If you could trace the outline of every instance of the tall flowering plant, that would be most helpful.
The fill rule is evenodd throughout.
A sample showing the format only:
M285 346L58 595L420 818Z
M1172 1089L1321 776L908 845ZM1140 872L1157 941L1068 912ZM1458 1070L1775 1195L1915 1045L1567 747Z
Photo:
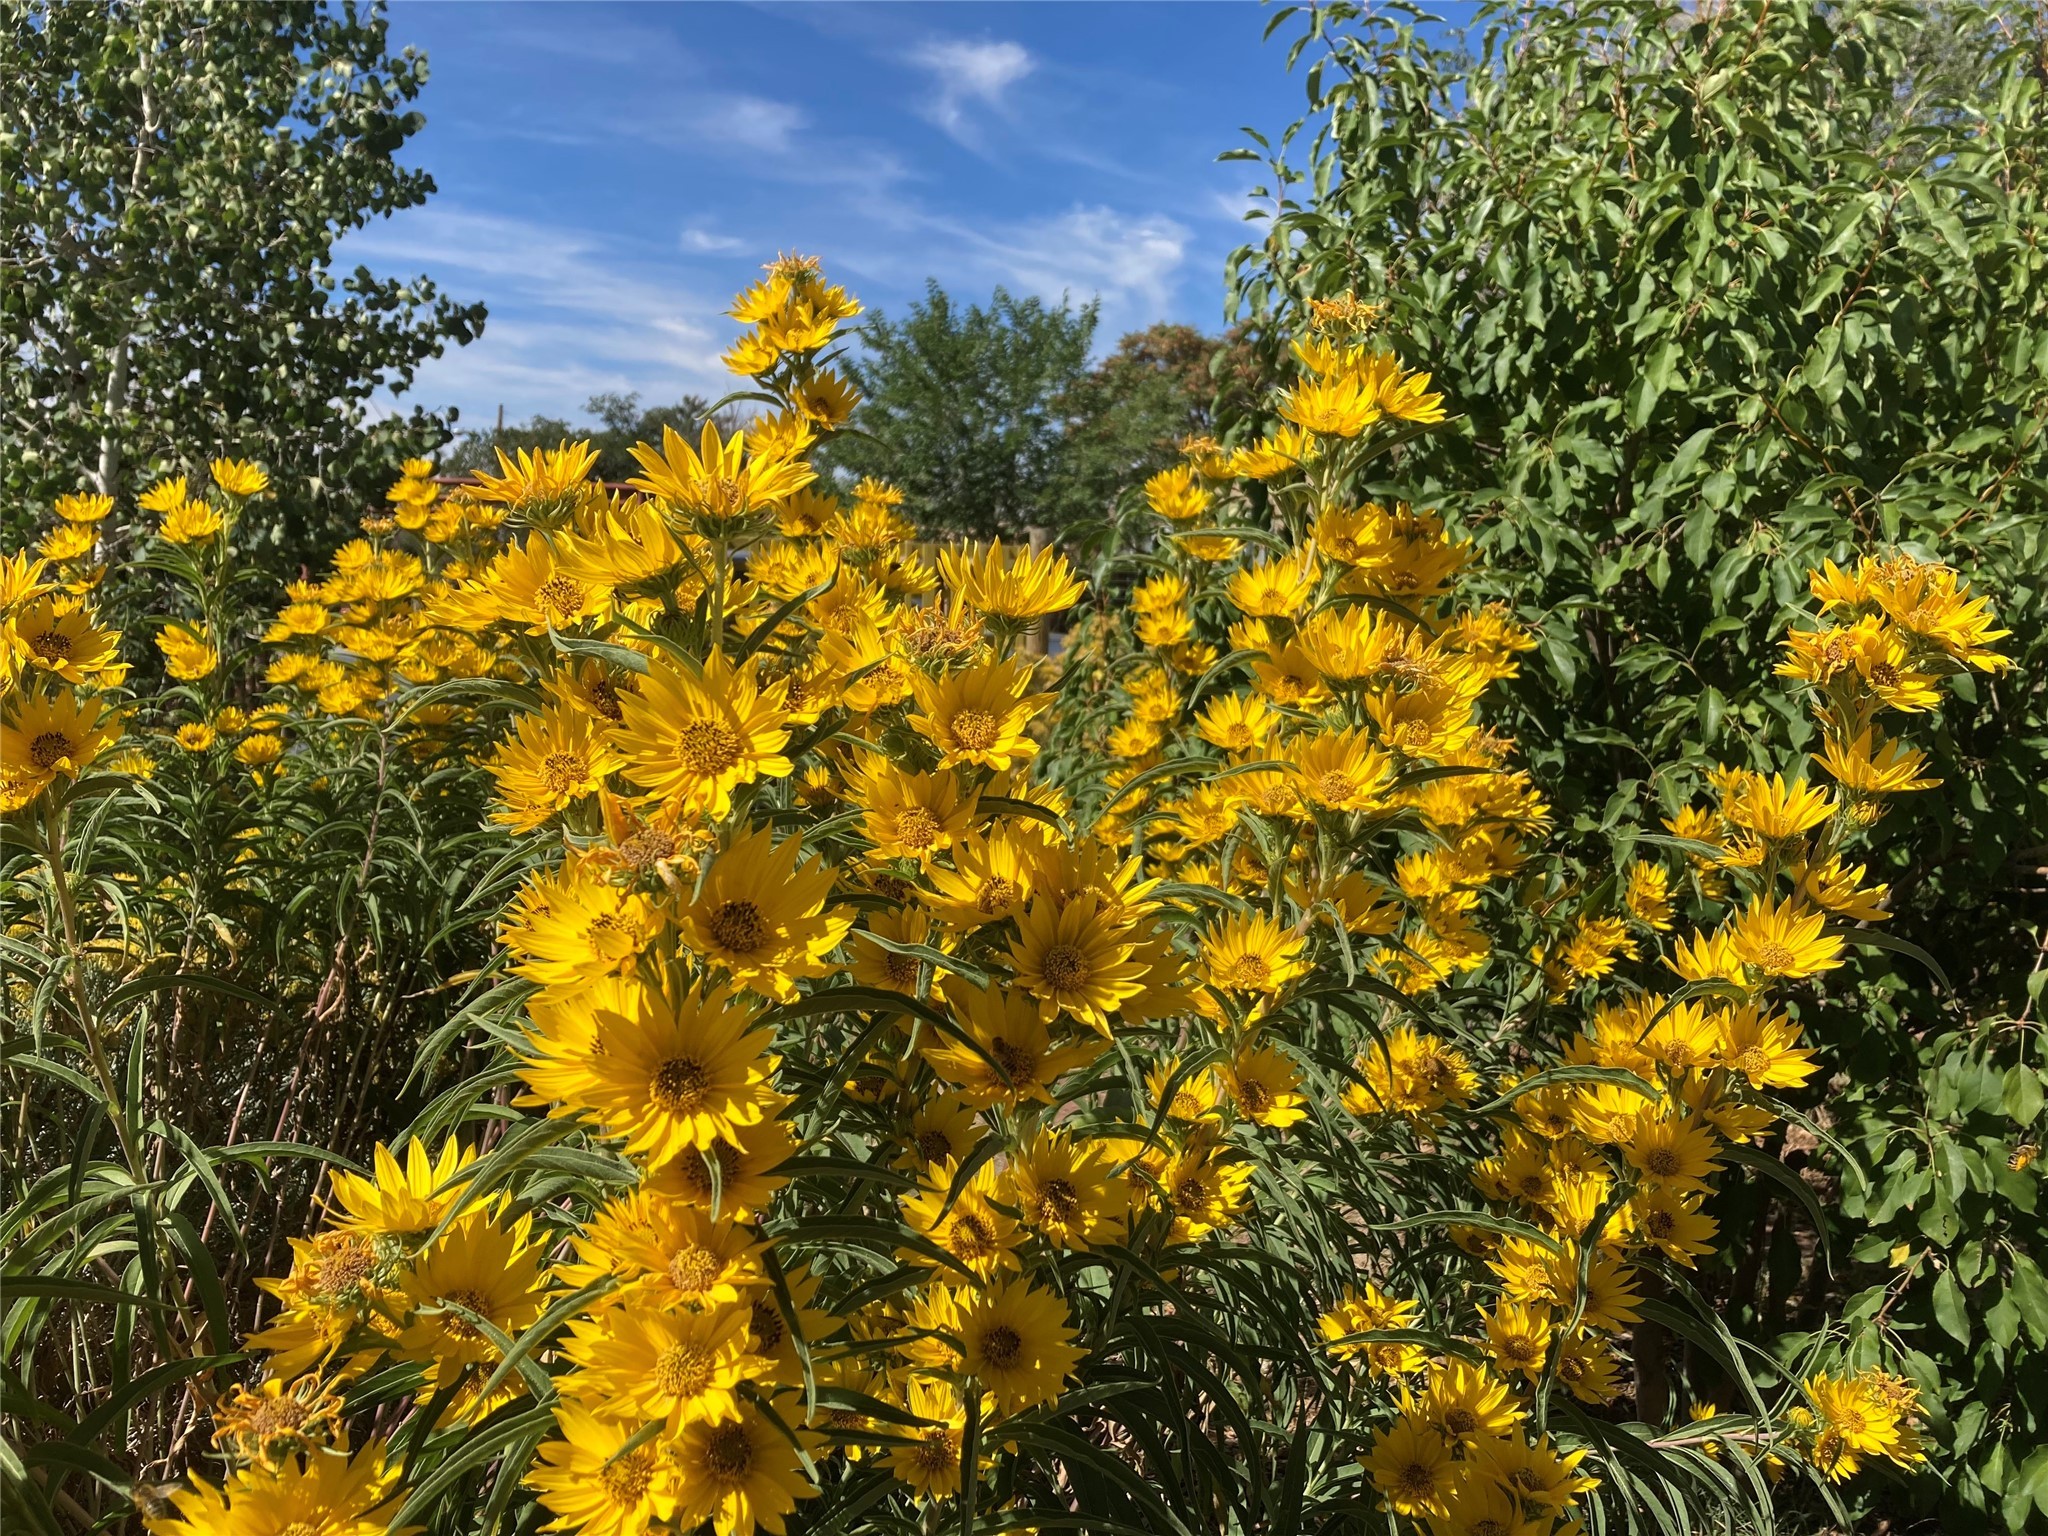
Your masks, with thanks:
M1887 796L1919 787L1915 748L1889 738L1886 711L1927 712L1947 675L2000 665L1989 615L1950 571L1894 558L1815 578L1827 625L1791 637L1787 675L1815 691L1833 787L1728 772L1662 848L1588 889L1546 858L1547 803L1484 707L1537 638L1473 595L1471 550L1443 520L1378 491L1393 450L1419 451L1446 403L1376 339L1376 313L1341 300L1319 307L1268 436L1232 450L1204 441L1143 487L1136 549L1109 576L1129 599L1055 663L1021 653L1028 627L1086 596L1063 555L963 545L928 555L893 488L822 483L809 458L856 404L831 350L859 306L804 259L782 259L733 308L748 330L727 357L763 409L743 428L642 446L627 491L597 485L580 446L529 455L450 493L412 466L376 526L278 614L272 680L307 718L446 714L491 725L492 821L524 875L496 918L501 949L457 1023L493 1049L360 1172L339 1172L249 1346L261 1372L213 1399L220 1473L150 1495L149 1524L169 1536L284 1524L326 1530L534 1528L632 1536L657 1529L1292 1530L1357 1517L1442 1536L1539 1536L1656 1511L1770 1510L1774 1480L1924 1456L1916 1388L1822 1337L1796 1367L1758 1362L1689 1287L1718 1238L1711 1203L1817 1068L1781 993L1871 933L1884 901L1848 859ZM1675 1392L1655 1341L1676 1332L1698 1352ZM1674 941L1681 908L1720 917Z

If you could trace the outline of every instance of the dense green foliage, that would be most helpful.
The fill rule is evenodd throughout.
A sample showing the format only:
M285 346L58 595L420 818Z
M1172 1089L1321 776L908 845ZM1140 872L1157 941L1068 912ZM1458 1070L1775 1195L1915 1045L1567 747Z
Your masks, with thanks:
M1215 385L1211 366L1219 351L1218 343L1191 326L1161 324L1125 336L1099 364L1068 386L1058 401L1067 449L1069 529L1075 520L1100 519L1119 494L1157 469L1178 461L1180 441L1209 430Z
M1095 305L1076 309L996 290L988 306L961 305L932 279L923 302L914 302L899 322L876 310L861 325L863 348L848 370L864 398L853 419L859 433L835 442L829 467L852 475L887 474L902 486L928 532L1020 536L1027 525L1043 526L1064 495L1063 441L1056 399L1084 375L1097 321Z
M370 422L365 405L379 389L403 390L422 361L480 332L483 306L454 304L429 281L336 272L334 245L348 231L426 200L434 179L395 158L425 119L411 107L428 77L424 56L388 52L382 5L291 3L228 7L196 0L54 4L7 0L0 70L7 217L0 221L0 345L10 362L0 383L0 486L6 493L5 529L16 542L56 495L87 488L128 497L156 477L223 453L261 459L278 491L268 535L287 561L325 547L385 485L400 459L439 445L450 420L421 408Z
M1054 306L997 289L988 306L962 305L935 282L898 322L877 311L866 319L850 370L865 399L852 418L857 431L835 440L824 462L842 475L883 474L903 487L926 532L1017 539L1031 526L1064 533L1104 517L1120 490L1174 459L1179 439L1206 429L1214 388L1209 367L1219 345L1191 327L1163 324L1127 336L1093 368L1088 360L1096 329L1097 307Z
M1274 173L1269 236L1233 259L1234 301L1259 334L1277 335L1308 299L1351 290L1388 306L1388 334L1466 413L1463 433L1434 444L1425 496L1463 522L1502 576L1501 595L1542 630L1541 669L1521 690L1522 738L1593 870L1688 800L1714 761L1763 765L1773 747L1811 745L1812 725L1768 679L1775 638L1803 598L1806 567L1876 542L1963 560L2013 630L2014 670L1980 684L1938 736L1935 770L1948 782L1879 828L1877 867L1897 910L1886 930L1938 956L1955 987L1837 984L1804 999L1808 1027L1845 1052L1845 1072L1783 1155L1824 1202L1751 1189L1723 1206L1724 1228L1756 1232L1752 1261L1716 1277L1729 1308L1796 1334L1841 1294L1872 1344L1946 1399L1959 1464L1946 1486L1930 1473L1900 1500L1963 1527L2048 1521L2048 1382L2014 1369L2048 1334L2037 1174L2004 1166L2040 1128L2043 874L2048 838L2048 708L2042 616L2048 573L2048 298L2043 297L2043 48L2032 21L1954 9L1934 50L1922 6L1792 4L1707 6L1603 4L1490 13L1474 53L1346 4L1289 11L1315 108L1278 143L1240 152Z
M290 1263L290 1239L307 1230L327 1165L350 1167L466 1070L459 1018L474 975L491 957L487 905L506 890L502 841L478 826L483 789L458 740L346 720L302 736L281 772L253 776L218 753L191 753L158 736L161 766L151 781L106 777L9 819L1 845L0 1046L6 1061L5 1185L10 1437L22 1459L6 1472L42 1479L51 1465L87 1473L92 1514L121 1515L128 1478L163 1479L187 1463L204 1408L229 1383L238 1343L263 1300L253 1282ZM195 689L167 689L139 715L162 728L205 710ZM84 1274L136 1299L121 1306L82 1303ZM455 1045L424 1073L414 1058L444 1025ZM46 873L52 846L70 887L61 896ZM69 934L92 959L80 968L64 961ZM138 866L162 877L138 890Z

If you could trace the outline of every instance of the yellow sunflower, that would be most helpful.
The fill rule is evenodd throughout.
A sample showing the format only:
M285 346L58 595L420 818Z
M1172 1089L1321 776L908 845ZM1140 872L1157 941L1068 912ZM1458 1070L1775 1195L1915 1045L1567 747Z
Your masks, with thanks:
M827 958L849 931L854 917L841 909L826 910L834 873L821 857L801 863L801 841L793 837L777 846L765 825L739 837L713 863L696 899L681 914L681 934L686 945L729 974L734 984L784 1002L795 998L797 980L824 976L834 969Z
M672 1461L652 1442L626 1448L641 1426L599 1417L576 1402L563 1400L555 1408L556 1426L562 1438L543 1442L523 1481L538 1493L540 1503L557 1518L542 1528L549 1531L575 1531L581 1536L643 1536L651 1522L667 1522L674 1513L676 1472Z
M937 1093L924 1096L912 1111L911 1120L903 1136L904 1152L897 1158L898 1165L917 1170L949 1160L964 1162L979 1147L985 1130L974 1106L959 1093Z
M1470 1447L1480 1439L1509 1435L1525 1415L1505 1381L1486 1367L1450 1355L1432 1364L1426 1386L1419 1398L1403 1388L1401 1407L1404 1415L1431 1426L1449 1444Z
M1065 556L1056 550L1013 550L1007 557L1000 539L986 547L963 545L946 548L938 558L943 581L957 603L975 611L1012 621L1020 621L1060 612L1074 605L1085 591L1085 583L1075 576Z
M797 1153L798 1141L784 1121L768 1120L755 1125L735 1128L706 1147L686 1150L673 1159L649 1168L642 1185L650 1192L697 1206L715 1215L735 1216L763 1211L774 1194L789 1181L787 1175L778 1176L775 1171Z
M1246 1045L1217 1067L1214 1075L1240 1115L1252 1122L1272 1128L1284 1128L1306 1118L1306 1098L1300 1091L1300 1073L1291 1059L1271 1045Z
M578 1287L611 1274L625 1282L628 1292L648 1292L659 1309L707 1310L744 1302L768 1282L761 1258L766 1248L732 1217L714 1219L698 1206L643 1188L608 1201L596 1211L583 1234L572 1239L578 1261L557 1266L564 1283Z
M1218 991L1272 997L1310 970L1306 938L1264 915L1255 913L1228 917L1204 935L1201 945L1202 978Z
M465 1367L497 1361L499 1351L475 1321L479 1318L513 1339L538 1318L544 1307L550 1282L543 1244L531 1240L531 1214L508 1225L480 1206L459 1217L415 1259L400 1288L410 1315L395 1345L404 1358L432 1365L432 1382L437 1388L454 1382Z
M553 449L517 450L512 458L497 449L498 474L474 471L469 494L477 503L505 507L528 522L553 524L580 506L592 470L596 467L598 454L586 441L571 445L565 441Z
M1144 990L1147 965L1133 956L1134 946L1126 929L1103 921L1100 900L1091 892L1060 906L1046 893L1035 896L1018 920L1019 935L1009 948L1017 986L1036 1000L1042 1017L1049 1021L1063 1011L1107 1035L1110 1013Z
M269 1467L260 1463L236 1470L220 1486L194 1474L191 1488L174 1490L168 1499L176 1514L145 1516L143 1523L153 1536L263 1536L267 1533L316 1532L321 1536L381 1536L398 1512L401 1491L398 1465L387 1463L383 1441L371 1441L352 1455L344 1448L325 1449Z
M1722 930L1737 959L1769 976L1798 980L1840 966L1845 941L1839 934L1824 933L1826 914L1818 910L1802 910L1790 896L1774 903L1765 895L1757 899Z
M921 997L925 990L925 961L886 947L878 939L895 943L931 946L935 939L930 918L922 911L906 908L870 912L865 928L855 928L848 938L851 957L850 975L857 984ZM930 979L935 982L945 973L940 968Z
M709 1520L716 1536L752 1536L758 1528L779 1536L798 1499L815 1495L803 1475L795 1446L781 1427L769 1421L770 1409L750 1404L736 1420L703 1421L687 1426L671 1451L678 1476L677 1518L681 1529L692 1530Z
M1324 733L1294 744L1293 782L1304 803L1315 809L1343 812L1370 809L1383 804L1382 791L1390 776L1391 759L1373 746L1367 732L1355 729Z
M1845 788L1868 796L1918 791L1938 786L1942 780L1922 775L1928 754L1866 728L1847 738L1830 733L1814 760L1821 765Z
M961 1343L960 1368L990 1393L1000 1411L1010 1413L1057 1401L1064 1380L1073 1373L1085 1352L1071 1344L1074 1334L1067 1305L1058 1295L1020 1280L974 1293L962 1310L959 1331Z
M1017 1221L994 1202L1002 1192L994 1163L985 1162L963 1183L957 1162L950 1160L928 1166L916 1191L902 1197L902 1218L909 1229L946 1252L963 1267L985 1280L1004 1270L1016 1270L1021 1266L1015 1250L1019 1237ZM901 1255L907 1262L929 1264L931 1256L918 1249L903 1249Z
M1260 752L1281 725L1281 717L1258 695L1227 693L1213 697L1196 717L1196 732L1202 739L1224 751L1242 756ZM1236 780L1232 787L1241 787Z
M1029 693L1032 671L1029 663L1014 658L961 671L937 680L914 673L909 681L919 709L918 729L939 749L941 769L967 764L1005 771L1034 757L1039 746L1025 734L1026 725L1053 699L1050 693Z
M220 666L221 654L204 634L181 622L175 622L160 629L155 643L165 659L167 673L173 679L183 681L200 680L210 675Z
M432 1230L453 1210L465 1190L455 1177L475 1161L476 1152L449 1137L433 1156L416 1136L406 1145L403 1165L383 1142L374 1148L372 1176L366 1177L337 1169L331 1173L332 1198L339 1211L330 1211L329 1220L334 1229L374 1235L405 1236Z
M270 482L265 471L252 462L217 457L209 463L210 474L217 489L227 496L244 499L261 495L269 488Z
M523 628L528 635L543 636L554 630L572 629L587 619L600 619L611 613L612 592L561 571L546 536L537 531L530 534L524 545L509 543L483 576L482 588L497 619Z
M1722 806L1723 817L1732 825L1755 833L1762 840L1777 842L1795 838L1826 820L1836 810L1836 804L1826 793L1801 780L1787 784L1782 775L1766 776L1747 772L1736 779Z
M924 901L938 921L958 929L973 929L1014 915L1028 899L1037 875L1039 844L1005 828L994 828L985 834L968 832L954 842L951 849L951 869L938 864L928 865L925 876L934 888Z
M1554 1329L1549 1309L1502 1299L1490 1310L1481 1312L1485 1333L1485 1349L1502 1375L1510 1377L1519 1374L1532 1383L1541 1376L1546 1363Z
M1373 1486L1381 1493L1385 1510L1414 1517L1440 1514L1446 1497L1458 1483L1458 1469L1449 1448L1433 1429L1404 1416L1375 1434L1371 1447L1362 1460Z
M788 741L783 682L758 687L752 664L735 670L720 652L714 654L699 677L664 659L653 667L637 693L617 696L621 719L611 734L628 777L645 792L675 808L716 819L729 811L733 790L758 779L788 777L793 767L782 751Z
M696 450L671 427L664 426L661 450L640 443L630 451L644 472L628 484L692 517L703 536L715 537L734 531L734 525L805 488L817 478L811 465L791 455L748 453L748 433L736 432L722 439L715 422L706 418Z
M1044 1018L1030 998L1010 989L977 987L956 977L946 979L941 990L966 1039L932 1034L924 1047L925 1058L942 1079L958 1086L965 1101L979 1109L1000 1101L1013 1106L1028 1100L1051 1103L1049 1088L1062 1074L1096 1059L1103 1047L1099 1040L1055 1046Z
M671 1433L690 1423L739 1417L742 1384L764 1378L770 1363L748 1351L749 1307L736 1302L700 1311L659 1306L644 1294L621 1305L605 1308L574 1322L562 1352L579 1368L563 1381L563 1393L601 1415L637 1423L664 1419Z
M1691 1119L1646 1109L1639 1113L1622 1147L1625 1158L1655 1185L1681 1192L1704 1191L1721 1155L1718 1139L1705 1125Z
M1120 1160L1108 1143L1098 1140L1078 1140L1056 1131L1040 1130L1022 1147L1008 1168L1012 1201L1026 1225L1054 1246L1069 1249L1087 1246L1108 1235L1112 1227L1127 1215L1131 1199L1128 1180L1115 1171Z
M1211 495L1196 480L1196 470L1193 465L1181 464L1155 473L1144 483L1144 494L1151 509L1174 523L1188 523L1199 517L1210 507Z
M1155 1148L1140 1161L1151 1180L1153 1197L1172 1217L1167 1241L1176 1244L1189 1243L1234 1222L1245 1206L1253 1168L1209 1135L1190 1135L1187 1144L1177 1150Z
M1773 1013L1753 1002L1746 1002L1717 1016L1720 1037L1716 1047L1717 1063L1744 1076L1755 1088L1801 1087L1817 1069L1813 1050L1800 1046L1800 1028L1781 1013Z
M490 819L519 831L531 831L597 791L607 775L619 765L619 758L588 715L573 709L557 707L518 717L512 734L502 741L486 765L497 786L500 803Z
M72 493L58 496L53 503L52 510L58 518L70 523L94 523L104 520L113 510L112 496L89 493Z
M1246 615L1270 618L1293 618L1313 599L1319 573L1315 545L1309 544L1286 556L1251 565L1232 575L1226 592L1233 605Z
M516 972L551 989L584 986L604 976L630 971L661 925L653 905L646 897L611 884L598 864L577 858L552 873L533 878L509 907L499 935L514 955Z
M107 713L99 697L29 692L16 694L0 729L0 809L11 810L27 803L58 777L75 777L101 755L121 735L120 719Z
M966 1412L958 1390L949 1383L914 1376L906 1384L904 1405L920 1422L897 1432L902 1438L887 1450L887 1464L893 1475L928 1502L954 1497L960 1491Z
M1636 1231L1670 1259L1689 1268L1694 1266L1696 1256L1712 1253L1719 1222L1699 1209L1704 1193L1689 1194L1669 1186L1653 1184L1642 1189L1632 1200L1628 1210Z
M907 771L879 754L872 754L847 778L848 797L864 810L863 830L879 855L888 859L905 858L924 866L950 846L967 831L977 812L978 793L963 794L959 780L949 769L927 774Z
M76 686L95 680L118 683L123 671L117 655L121 632L99 628L82 604L61 596L45 595L22 606L9 623L0 645L13 644L31 670Z
M1300 380L1280 400L1279 413L1284 419L1317 436L1354 437L1380 418L1380 410L1373 387L1353 375Z
M580 1061L581 1071L554 1071L548 1085L564 1097L551 1114L587 1113L605 1134L622 1139L628 1154L654 1163L705 1147L774 1116L785 1100L770 1084L780 1061L764 1054L768 1035L753 1032L754 1011L723 989L671 999L650 989L639 989L631 1012L599 1012L597 1036ZM548 1041L529 1036L534 1055L546 1066L570 1066L551 1055Z

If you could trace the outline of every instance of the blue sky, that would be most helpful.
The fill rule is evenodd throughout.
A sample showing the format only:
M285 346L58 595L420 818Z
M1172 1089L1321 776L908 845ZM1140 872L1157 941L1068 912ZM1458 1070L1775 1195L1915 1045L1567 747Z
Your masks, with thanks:
M394 0L391 43L425 49L433 72L407 158L432 170L441 191L430 203L348 237L338 255L384 274L428 273L454 296L490 305L483 339L427 366L407 399L459 407L465 427L540 413L583 419L582 402L597 390L637 390L649 404L732 387L716 358L737 329L722 313L729 296L779 250L811 252L870 304L897 310L932 277L963 297L985 298L1000 283L1015 292L1102 299L1102 342L1162 318L1221 327L1223 257L1255 228L1241 218L1257 167L1215 161L1247 124L1274 135L1303 111L1304 84L1285 70L1285 35L1261 42L1270 11L1250 0L1100 4L511 4Z

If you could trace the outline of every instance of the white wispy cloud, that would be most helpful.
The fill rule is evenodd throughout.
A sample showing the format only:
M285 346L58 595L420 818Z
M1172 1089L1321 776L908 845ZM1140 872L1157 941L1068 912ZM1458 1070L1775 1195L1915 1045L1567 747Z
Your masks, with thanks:
M1010 283L1036 293L1074 292L1101 296L1106 310L1158 312L1168 308L1191 233L1177 221L1160 213L1130 215L1102 206L1078 206L1053 217L1004 227L984 234L968 231L985 262L1007 273Z
M700 254L728 254L747 249L748 242L733 236L721 235L697 226L690 226L681 231L680 242L685 250Z
M730 381L718 357L728 333L720 295L693 290L681 271L617 246L593 232L442 204L410 212L404 218L350 235L340 257L396 272L427 270L452 294L484 299L492 311L480 340L424 364L408 398L433 406L459 404L467 424L476 425L502 402L509 417L579 415L585 398L600 391L638 391L651 400L724 393Z
M977 298L996 285L1052 301L1101 301L1103 340L1111 341L1124 330L1143 326L1170 310L1193 239L1192 231L1168 215L1081 204L1056 213L1025 219L979 223L936 214L916 203L876 196L864 203L864 238L841 244L847 269L882 287L915 292L928 274L964 297Z
M1008 41L973 42L959 39L930 39L911 51L908 62L935 75L938 89L925 110L930 119L950 135L965 140L972 136L966 109L971 102L1001 111L1011 88L1035 70L1036 61L1022 45Z
M706 140L780 155L792 152L807 121L806 115L796 105L756 95L740 93L705 93L691 103L686 117L693 132Z

